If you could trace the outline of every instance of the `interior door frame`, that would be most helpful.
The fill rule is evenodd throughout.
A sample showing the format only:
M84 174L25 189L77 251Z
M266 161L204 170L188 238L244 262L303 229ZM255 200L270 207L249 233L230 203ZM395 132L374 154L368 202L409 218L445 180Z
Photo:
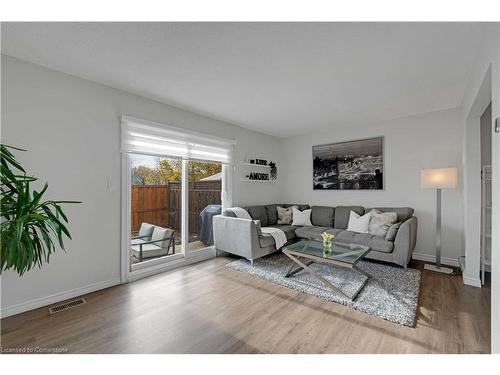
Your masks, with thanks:
M483 78L481 85L470 110L465 119L463 171L464 230L466 266L462 276L464 284L481 288L480 273L481 221L481 156L480 119L485 110L492 101L492 76L491 66L489 66Z
M130 248L129 244L131 233L130 229L131 225L131 212L130 208L131 192L131 161L130 154L123 152L121 154L121 169L122 174L121 179L121 247L120 256L121 260L120 265L120 277L121 283L125 283L129 281L129 277L130 269L129 265L130 259Z

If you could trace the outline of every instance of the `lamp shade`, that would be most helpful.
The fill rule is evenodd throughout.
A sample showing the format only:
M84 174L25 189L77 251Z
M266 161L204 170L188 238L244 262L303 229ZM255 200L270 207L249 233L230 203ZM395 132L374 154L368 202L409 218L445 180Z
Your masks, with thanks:
M457 185L457 168L438 168L436 169L423 169L421 172L421 188L425 189L430 188L438 189L445 188L455 188Z

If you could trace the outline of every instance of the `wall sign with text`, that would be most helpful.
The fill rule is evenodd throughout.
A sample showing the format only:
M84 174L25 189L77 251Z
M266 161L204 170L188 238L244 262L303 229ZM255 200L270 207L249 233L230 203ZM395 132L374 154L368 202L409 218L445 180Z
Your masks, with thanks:
M277 167L275 162L262 158L252 157L248 157L242 165L246 167L245 180L252 181L275 181L277 178Z

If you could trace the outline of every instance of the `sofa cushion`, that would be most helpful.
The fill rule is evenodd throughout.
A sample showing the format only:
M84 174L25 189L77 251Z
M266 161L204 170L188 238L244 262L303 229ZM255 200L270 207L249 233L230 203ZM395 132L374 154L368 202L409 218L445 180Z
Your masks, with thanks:
M284 204L279 206L284 207L286 208L294 206L298 207L299 210L302 211L310 208L311 207L307 204Z
M154 244L147 244L142 246L142 255L143 259L146 258L157 257L165 255L167 255L167 248L165 247L158 246ZM138 245L133 245L131 248L131 252L134 257L138 259L140 258L140 246Z
M265 206L267 214L268 220L268 225L272 225L277 224L278 216L276 207L278 206L282 206L284 205L276 204L270 204L272 205L267 205Z
M396 237L397 233L398 230L402 223L403 222L398 222L390 226L385 237L385 240L390 241L394 241Z
M155 226L152 224L147 223L143 222L139 230L138 236L144 238L150 239L154 230Z
M374 210L375 209L382 212L395 212L397 216L397 221L401 221L403 222L409 219L413 216L414 210L413 208L409 207L374 207ZM373 208L367 208L366 207L365 212L366 213L372 210Z
M289 240L296 238L295 229L298 228L290 225L281 225L277 224L275 225L270 225L269 227L279 228L280 229L284 231L288 241Z
M333 234L335 235L333 236L335 236L339 233L343 231L343 229L333 228L329 228L325 231Z
M312 224L316 226L329 227L334 227L334 213L335 209L333 207L319 206L312 206L311 219Z
M300 227L294 230L297 237L301 238L314 239L321 239L321 233L331 228L327 227L313 226L307 226L303 227Z
M264 234L260 236L259 237L260 248L261 247L263 248L271 246L275 246L275 241L273 237L269 234Z
M235 218L237 217L235 213L231 210L224 210L222 215L225 216L229 217L233 217Z
M149 239L132 238L130 242L131 245L137 245L142 244L151 240Z
M350 211L354 211L356 213L360 215L364 215L364 208L361 206L336 206L334 212L334 224L335 228L342 229L347 229L350 215Z
M343 230L336 235L336 240L340 241L338 242L353 243L368 246L370 241L373 236L374 235L372 235L368 233L358 233L346 230Z
M374 251L376 251L388 253L392 252L394 247L394 243L391 241L387 241L384 237L374 236L370 241L370 242L368 246Z
M341 242L358 244L371 247L369 248L374 251L384 252L389 253L393 251L394 243L390 241L386 241L384 237L380 237L367 233L357 233L344 230L336 235L336 240Z
M321 240L322 240L321 234L326 231L335 235L342 231L341 229L332 228L330 227L310 226L308 227L302 227L295 229L295 233L297 237L302 238Z
M171 237L174 235L174 231L172 229L155 226L151 237L151 241L158 241L158 242L153 243L157 246L158 246L165 248L169 247Z
M268 225L268 218L266 208L265 206L248 206L250 207L246 207L246 209L253 220L260 220L261 224L263 227Z

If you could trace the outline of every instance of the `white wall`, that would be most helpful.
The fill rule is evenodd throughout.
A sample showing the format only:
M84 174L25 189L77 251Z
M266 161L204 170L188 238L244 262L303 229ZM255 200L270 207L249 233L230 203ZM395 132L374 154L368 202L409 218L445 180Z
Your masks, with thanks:
M75 293L101 288L118 282L120 265L120 197L121 163L119 148L120 138L119 118L123 114L237 140L235 160L242 161L247 154L276 160L280 168L279 142L275 138L200 116L163 104L102 85L64 74L2 55L2 121L1 128L2 142L27 149L29 152L17 154L19 159L30 173L49 183L48 198L82 200L82 204L67 207L73 241L67 241L67 254L58 253L52 257L50 263L41 270L35 269L20 277L10 271L2 274L1 299L2 316L60 300L69 291ZM240 181L241 175L237 170L234 174L233 200L237 205L278 201L279 184L253 184ZM108 179L112 181L112 188L108 191Z
M435 190L421 190L420 185L420 170L425 168L457 166L461 180L461 158L462 132L460 110L453 109L377 123L332 130L327 132L283 139L283 157L287 160L284 183L285 200L291 202L303 202L315 205L361 205L366 207L381 206L409 206L415 208L415 214L418 219L418 232L415 253L421 259L433 259L435 252L435 217L436 195ZM312 146L315 145L367 138L384 136L384 179L385 186L383 191L313 191L312 186ZM459 255L463 254L462 193L460 188L443 191L443 230L442 255L444 261L455 263Z
M492 353L500 353L500 214L500 133L493 132L493 124L496 118L500 117L500 24L496 23L489 25L483 36L482 43L478 51L473 73L465 93L462 105L463 111L463 123L468 133L473 130L469 128L477 125L472 117L477 116L481 109L477 107L479 102L485 104L483 84L485 78L490 80L492 109L492 169L493 173L492 192L492 234L491 299L491 328L492 336L491 341ZM479 250L476 242L472 242L466 249L476 267L472 269L466 269L466 276L471 278L478 277L478 263ZM465 147L464 152L470 150L477 154L478 142L475 133L464 140ZM464 200L467 209L468 201L478 194L476 190L467 191ZM477 240L478 233L474 233L466 226L466 236ZM470 185L478 177L473 173L468 177ZM470 158L468 154L464 153L464 161L468 162Z

